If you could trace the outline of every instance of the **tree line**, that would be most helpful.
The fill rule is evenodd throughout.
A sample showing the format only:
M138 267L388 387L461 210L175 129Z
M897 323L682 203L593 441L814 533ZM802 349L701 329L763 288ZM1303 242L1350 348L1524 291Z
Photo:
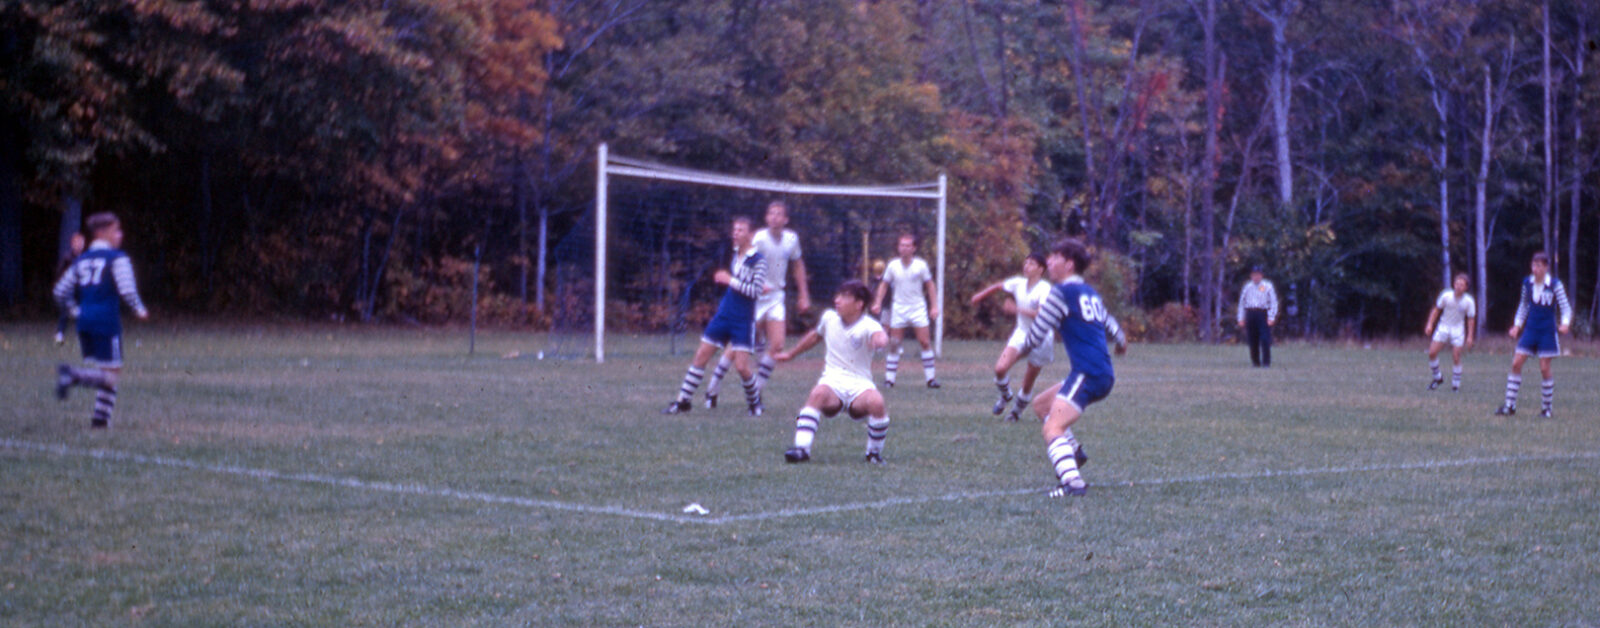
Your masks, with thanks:
M58 257L87 212L114 211L123 217L145 290L161 307L192 312L439 323L464 320L473 292L492 320L539 326L560 279L548 270L551 244L582 224L593 203L594 147L699 169L819 183L917 181L950 176L951 295L969 294L1060 233L1079 229L1108 262L1123 311L1156 335L1213 340L1231 332L1231 306L1248 267L1262 263L1292 306L1286 331L1315 337L1413 335L1454 271L1471 274L1485 326L1506 328L1532 251L1549 251L1589 331L1600 321L1600 181L1596 177L1599 8L1583 0L753 0L6 0L0 10L0 305L16 317L41 312ZM992 315L952 311L951 332L978 335Z

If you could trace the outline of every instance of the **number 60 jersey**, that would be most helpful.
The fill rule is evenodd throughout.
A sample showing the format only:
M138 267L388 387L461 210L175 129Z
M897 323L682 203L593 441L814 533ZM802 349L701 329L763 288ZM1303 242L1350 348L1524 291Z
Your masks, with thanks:
M1070 360L1072 370L1091 376L1115 376L1106 342L1108 333L1119 346L1126 345L1126 338L1117 321L1106 310L1100 296L1077 274L1053 288L1030 329L1026 346L1031 349L1049 341L1050 332L1054 330L1061 339Z

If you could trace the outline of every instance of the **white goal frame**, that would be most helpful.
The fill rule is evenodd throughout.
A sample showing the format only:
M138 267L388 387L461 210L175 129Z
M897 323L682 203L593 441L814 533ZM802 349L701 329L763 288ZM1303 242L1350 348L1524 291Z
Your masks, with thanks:
M604 363L605 313L607 258L608 189L609 177L616 176L671 181L790 194L873 197L937 200L937 274L935 280L940 316L934 320L934 351L942 355L945 300L947 177L942 172L934 182L868 186L820 185L744 177L663 165L609 154L607 143L598 146L597 165L595 256L595 342L594 353L596 363Z

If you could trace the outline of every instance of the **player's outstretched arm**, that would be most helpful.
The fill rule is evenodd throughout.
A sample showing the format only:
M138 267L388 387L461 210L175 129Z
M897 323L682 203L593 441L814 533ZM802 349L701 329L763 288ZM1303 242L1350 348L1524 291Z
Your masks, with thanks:
M809 331L791 348L773 355L773 359L779 362L786 362L791 360L796 356L812 348L821 341L821 335L814 329Z
M74 298L75 278L75 268L69 266L56 283L53 288L52 294L61 311L73 318L78 317L78 308Z
M937 298L936 284L931 280L924 281L924 289L926 296L928 305L928 317L931 319L938 318L940 305Z
M1106 331L1113 338L1115 345L1115 354L1119 356L1126 354L1128 342L1125 333L1116 318L1108 313L1106 316L1105 325Z
M1434 327L1438 320L1441 313L1441 310L1437 307L1432 309L1424 329L1425 335L1429 336L1433 335Z
M984 288L970 298L969 303L972 305L976 305L989 296L1004 288L1004 282L998 282Z
M1469 348L1475 343L1475 336L1476 322L1475 317L1470 315L1465 318L1466 332L1465 347Z

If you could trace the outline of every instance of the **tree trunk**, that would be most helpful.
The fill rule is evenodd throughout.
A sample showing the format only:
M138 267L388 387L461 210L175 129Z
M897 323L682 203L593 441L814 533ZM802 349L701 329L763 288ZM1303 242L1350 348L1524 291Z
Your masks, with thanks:
M1202 249L1202 284L1208 287L1202 294L1202 340L1208 342L1217 340L1216 328L1220 310L1221 290L1212 288L1221 285L1215 243L1215 187L1218 174L1218 128L1221 112L1221 91L1218 57L1219 53L1215 37L1216 13L1216 0L1206 0L1202 23L1204 36L1204 70L1206 77L1205 111L1206 115L1204 153L1202 158L1201 217L1204 242Z
M1542 36L1542 63L1543 149L1544 169L1543 196L1540 207L1543 242L1543 249L1559 264L1561 260L1559 253L1555 248L1557 244L1553 230L1554 224L1552 213L1555 203L1554 193L1555 167L1553 147L1554 137L1553 102L1553 89L1551 71L1551 56L1549 10L1549 1L1545 0L1542 4L1543 21Z
M1273 105L1273 125L1276 147L1276 159L1278 174L1278 192L1279 210L1285 214L1293 207L1293 176L1290 146L1289 125L1293 79L1290 75L1293 55L1287 44L1286 33L1287 16L1283 15L1271 20L1275 54L1269 79L1269 96Z
M1581 14L1577 26L1576 46L1573 65L1574 72L1573 81L1578 88L1575 92L1572 114L1574 132L1571 153L1571 179L1573 183L1571 191L1570 222L1567 251L1568 263L1567 289L1575 291L1577 287L1579 258L1578 241L1583 183L1587 175L1583 166L1581 155L1584 137L1582 78L1585 69L1586 45L1588 41L1587 25ZM1596 239L1597 257L1600 257L1600 239Z
M1487 266L1488 244L1486 228L1486 189L1493 149L1493 125L1495 111L1492 75L1488 65L1484 63L1484 99L1485 115L1480 137L1481 156L1475 186L1475 229L1477 305L1478 310L1476 318L1477 337L1482 338L1485 327L1488 307L1487 288Z
M1448 170L1449 166L1448 157L1449 138L1448 125L1448 97L1435 87L1433 95L1434 105L1439 117L1440 125L1438 131L1439 140L1437 158L1435 162L1435 173L1438 178L1442 272L1443 278L1442 286L1452 286L1452 271L1450 229L1450 204Z
M518 292L520 304L525 307L528 303L529 255L527 231L529 226L527 202L526 180L528 175L524 167L519 153L513 167L513 185L514 205L517 213L518 235L517 249L519 258L519 271Z
M70 252L70 244L73 235L81 232L83 227L82 206L81 198L72 194L67 194L63 199L63 211L59 231L57 260Z
M1081 131L1083 136L1085 156L1085 177L1087 184L1086 198L1092 201L1086 205L1086 224L1091 242L1094 238L1095 210L1092 200L1098 197L1099 176L1095 154L1095 139L1094 126L1091 122L1084 65L1085 49L1081 21L1086 10L1083 0L1077 0L1067 7L1072 35L1071 71L1074 79Z
M16 161L17 151L13 125L10 120L0 121L0 306L13 306L23 301L22 244L22 202L18 172L20 167Z
M548 259L548 237L549 211L547 206L541 204L539 211L538 234L538 243L537 247L539 252L535 285L535 293L536 305L542 313L545 309L545 298L544 289L546 285L546 279Z

